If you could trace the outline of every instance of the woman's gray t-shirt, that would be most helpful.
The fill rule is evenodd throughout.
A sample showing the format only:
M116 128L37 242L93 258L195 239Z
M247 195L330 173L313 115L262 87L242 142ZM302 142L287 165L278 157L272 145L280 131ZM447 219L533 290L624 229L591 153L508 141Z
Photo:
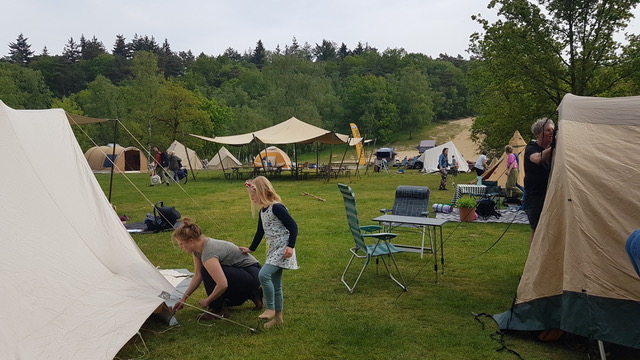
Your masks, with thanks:
M202 254L195 252L193 253L200 258L203 264L208 260L212 258L217 258L222 266L246 267L258 263L258 260L250 254L243 254L238 247L238 246L231 242L209 238L205 238L205 240Z

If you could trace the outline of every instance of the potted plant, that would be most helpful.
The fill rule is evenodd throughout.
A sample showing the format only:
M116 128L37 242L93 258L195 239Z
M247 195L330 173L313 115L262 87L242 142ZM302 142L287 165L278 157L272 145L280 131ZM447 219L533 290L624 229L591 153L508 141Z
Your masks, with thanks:
M459 210L460 221L465 222L473 222L475 219L475 211L476 203L475 199L468 197L464 197L457 200L456 206Z

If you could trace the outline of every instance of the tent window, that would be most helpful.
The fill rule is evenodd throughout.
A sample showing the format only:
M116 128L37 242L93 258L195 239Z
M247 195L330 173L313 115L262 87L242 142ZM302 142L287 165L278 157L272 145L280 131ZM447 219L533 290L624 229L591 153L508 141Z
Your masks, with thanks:
M117 155L111 154L107 154L106 156L103 164L103 168L108 168L112 167L115 162L115 160L117 157Z

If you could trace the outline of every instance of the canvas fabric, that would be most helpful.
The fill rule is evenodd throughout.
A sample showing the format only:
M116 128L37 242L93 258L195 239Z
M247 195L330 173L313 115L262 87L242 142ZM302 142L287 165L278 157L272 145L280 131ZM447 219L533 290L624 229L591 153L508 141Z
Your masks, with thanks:
M112 359L126 342L133 337L147 318L164 301L158 296L162 291L173 292L174 288L147 259L137 246L110 205L83 155L63 110L13 110L0 102L0 152L12 155L5 158L4 166L16 170L16 175L0 176L0 226L3 230L0 272L5 275L0 285L0 319L0 352L5 359Z
M450 161L453 154L458 162L458 171L463 172L469 172L469 167L467 162L461 152L456 147L452 141L448 142L424 151L417 161L421 161L423 164L423 172L431 173L439 171L438 166L438 159L444 148L448 148L448 160Z
M640 315L640 281L625 251L625 243L628 236L640 227L640 170L637 165L640 158L637 141L640 136L640 97L610 98L579 97L568 93L559 106L559 127L548 190L540 220L534 237L512 309L494 317L502 329L537 330L557 328L591 338L640 349L640 328L636 323Z

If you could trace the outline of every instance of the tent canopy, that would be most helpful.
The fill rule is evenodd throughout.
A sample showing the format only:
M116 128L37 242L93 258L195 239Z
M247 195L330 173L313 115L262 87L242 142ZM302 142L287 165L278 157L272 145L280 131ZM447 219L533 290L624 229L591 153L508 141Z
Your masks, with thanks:
M135 171L148 173L147 160L142 151L134 147L123 147L119 145L115 145L115 158L111 159L114 155L114 146L96 146L87 150L84 155L91 169L97 172L111 172L112 160L115 165L114 173L118 173Z
M207 141L231 145L241 145L248 144L252 142L259 142L267 144L305 144L317 142L325 144L343 144L348 142L350 145L354 145L363 139L351 139L348 135L338 134L331 131L320 128L293 117L285 121L271 127L257 131L233 136L220 136L212 138L193 134L190 135Z
M502 329L537 330L557 328L586 337L640 349L640 328L636 325L640 315L640 281L625 251L626 240L632 232L640 227L640 171L637 165L640 161L637 140L640 136L640 97L608 98L580 97L567 93L559 106L559 122L551 175L543 209L519 285L515 302L511 309L494 317Z
M505 151L500 158L490 164L492 165L482 175L483 180L490 181L497 181L498 185L504 188L506 187L507 176L506 174L507 158L508 156ZM517 184L524 185L524 151L527 144L517 129L508 144L513 147L513 153L517 156L519 173L518 174Z
M229 169L235 167L239 167L243 164L235 158L233 154L231 154L223 145L215 156L214 155L208 163L206 168L214 170Z
M417 161L421 161L423 164L423 172L431 173L438 171L438 159L444 148L448 148L448 160L450 163L452 155L453 157L454 155L458 162L458 171L465 172L469 172L469 167L465 159L460 151L456 148L455 144L451 141L446 143L432 148L424 151L420 156Z
M261 151L255 158L254 161L254 167L262 167L265 165L270 166L274 168L279 168L287 170L292 169L292 163L289 156L283 151L279 147L271 146Z
M114 212L86 161L72 131L64 111L60 109L42 110L13 110L0 101L0 152L8 154L3 165L8 169L15 169L19 175L0 176L0 226L3 232L0 256L0 273L7 275L0 283L2 318L0 345L4 359L112 359L126 342L134 336L146 319L164 301L158 296L162 291L173 292L173 288L141 252Z
M175 152L175 155L179 157L182 161L182 165L187 168L191 170L196 170L203 169L203 165L201 160L195 151L191 149L186 147L181 143L176 140L174 140L167 150Z

